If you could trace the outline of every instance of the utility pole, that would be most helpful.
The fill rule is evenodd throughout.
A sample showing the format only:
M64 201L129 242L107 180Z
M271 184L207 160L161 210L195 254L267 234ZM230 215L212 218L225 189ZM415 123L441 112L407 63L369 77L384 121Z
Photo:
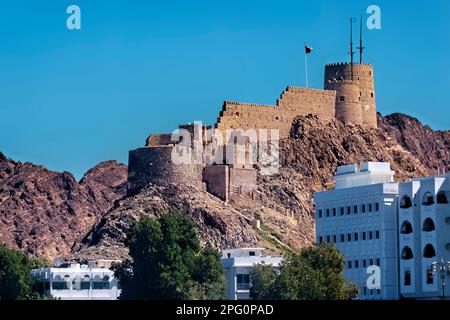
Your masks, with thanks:
M362 64L363 58L363 49L364 51L365 47L363 47L363 17L361 14L360 21L360 43L358 48L356 49L359 49L360 57L360 62L358 63Z

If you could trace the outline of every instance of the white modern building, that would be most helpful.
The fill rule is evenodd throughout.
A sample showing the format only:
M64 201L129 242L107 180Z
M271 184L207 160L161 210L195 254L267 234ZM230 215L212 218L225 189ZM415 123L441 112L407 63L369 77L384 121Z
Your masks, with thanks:
M120 295L120 290L118 287L118 281L114 277L114 272L106 267L107 261L92 262L88 265L70 264L66 266L37 269L32 270L31 275L40 282L44 295L49 295L57 299L66 300L116 300Z
M225 271L227 287L227 299L232 300L246 300L250 299L249 293L251 285L250 276L250 272L253 266L257 264L264 264L269 265L276 269L279 268L283 258L281 257L263 256L262 254L263 248L242 248L238 249L234 249L224 250L221 261L224 267Z
M443 261L443 271L444 283L449 284L450 250L450 174L440 176L417 179L400 185L398 211L399 227L398 231L400 260L399 262L400 270L399 278L400 282L400 295L405 298L419 298L432 299L444 297L450 299L450 288L442 287L442 282L439 262Z
M398 184L393 182L394 173L391 169L389 163L367 162L358 167L358 165L350 165L338 167L334 179L336 183L335 190L315 193L314 199L316 214L316 243L327 242L334 243L338 249L345 257L345 264L344 277L360 286L360 299L399 299L398 275L397 212ZM367 281L370 275L366 271L371 266L379 267L380 275L380 286Z

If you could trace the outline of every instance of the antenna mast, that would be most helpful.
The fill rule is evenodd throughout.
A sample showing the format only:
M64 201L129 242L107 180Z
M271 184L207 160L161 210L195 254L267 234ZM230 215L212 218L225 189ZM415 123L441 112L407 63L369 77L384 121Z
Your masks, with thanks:
M354 18L350 18L350 47L351 65L351 80L353 80L353 72L354 54L355 53L353 50L353 22L356 22L356 19Z
M360 44L358 48L356 49L359 49L360 57L360 64L362 64L363 58L363 49L364 51L365 47L363 47L363 17L361 14L360 21Z

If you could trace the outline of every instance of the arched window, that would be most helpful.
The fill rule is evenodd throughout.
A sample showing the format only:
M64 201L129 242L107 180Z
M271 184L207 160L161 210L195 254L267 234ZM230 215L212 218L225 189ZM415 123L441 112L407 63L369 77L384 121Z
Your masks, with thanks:
M401 234L410 234L414 231L413 230L411 223L408 221L404 221L401 227L401 231L400 229Z
M345 101L345 97L344 96L340 96L340 101L343 102Z
M434 204L434 198L432 193L430 192L426 192L423 197L422 200L422 205L429 206L433 204Z
M412 202L410 197L406 195L401 199L401 203L400 208L406 209L412 207Z
M401 258L401 259L405 260L409 260L413 258L413 253L410 247L404 247L402 251Z
M434 248L433 245L429 244L427 244L424 249L423 257L424 256L426 258L432 258L436 256L436 253Z
M424 221L422 231L426 232L430 232L435 230L435 225L432 219L430 218L428 218Z
M437 203L440 204L448 204L448 199L444 191L442 191L438 193L437 198Z

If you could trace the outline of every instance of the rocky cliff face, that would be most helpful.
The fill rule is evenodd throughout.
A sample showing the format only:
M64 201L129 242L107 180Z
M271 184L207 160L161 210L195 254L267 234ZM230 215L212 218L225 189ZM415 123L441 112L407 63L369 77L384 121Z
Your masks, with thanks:
M202 238L213 243L220 248L261 245L278 253L284 250L297 249L314 242L314 223L312 197L314 192L333 188L332 178L338 165L368 161L388 161L396 172L396 181L405 181L410 178L434 174L436 165L446 165L446 170L450 169L449 152L450 132L434 132L414 119L400 115L383 118L379 116L380 129L369 129L359 126L344 125L336 120L324 121L312 115L297 118L293 124L289 139L280 142L281 169L278 175L259 177L259 190L252 196L243 196L225 205L216 198L197 188L186 186L173 186L169 189L151 186L144 192L120 202L113 210L106 215L74 250L74 257L89 258L105 255L121 259L126 256L126 249L123 243L127 240L124 231L142 214L157 216L171 210L178 211L189 215L197 221ZM432 147L425 143L413 143L414 139L423 138L434 139Z
M56 257L64 256L70 253L71 249L102 215L111 208L115 200L125 196L127 171L126 166L113 161L104 162L89 171L79 184L71 174L66 172L60 173L50 171L43 167L27 163L16 162L7 158L0 152L0 242L5 244L12 248L17 248L25 251L33 255L45 257L51 260Z
M436 132L413 118L398 113L385 117L378 116L379 129L371 129L358 126L344 125L337 120L323 121L312 115L300 117L294 121L289 138L280 142L281 170L276 176L260 176L258 190L251 196L243 196L226 204L196 186L184 185L155 186L151 185L137 195L125 198L126 166L112 162L105 162L90 170L78 184L70 173L56 173L28 163L17 163L0 155L0 241L33 254L51 257L66 255L74 259L115 258L121 259L127 256L126 241L126 230L141 214L158 216L169 211L177 211L190 216L196 221L203 241L209 241L219 248L250 246L263 246L276 253L292 249L297 249L314 242L314 223L312 197L314 192L333 188L332 177L338 165L368 161L388 161L396 172L396 179L401 182L413 177L436 174L438 170L450 171L450 131Z

